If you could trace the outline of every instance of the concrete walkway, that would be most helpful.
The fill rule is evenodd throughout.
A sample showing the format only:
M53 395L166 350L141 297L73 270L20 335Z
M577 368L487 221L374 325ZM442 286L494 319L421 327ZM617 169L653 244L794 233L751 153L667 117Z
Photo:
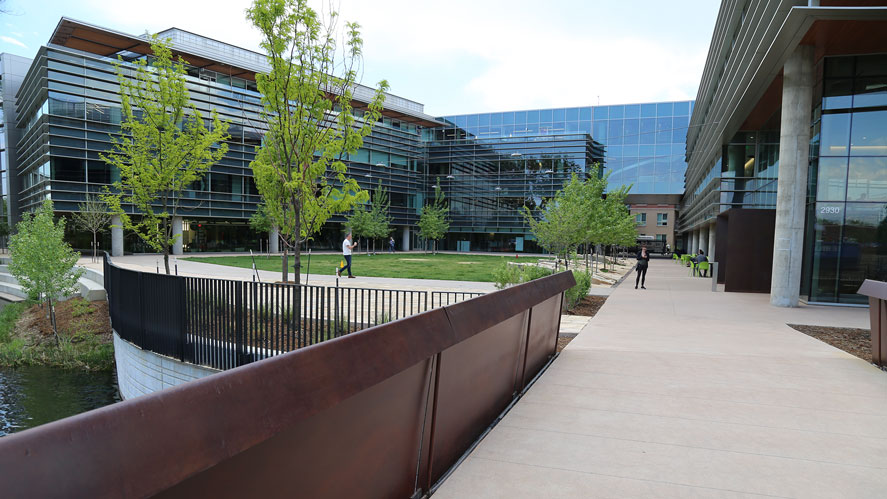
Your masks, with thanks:
M652 260L646 290L635 290L631 278L615 289L603 307L534 386L434 495L435 499L452 498L797 497L801 498L880 497L887 495L887 374L863 361L786 326L786 322L855 327L868 327L868 309L823 307L771 308L766 294L712 293L709 279L687 277L687 269L665 260Z

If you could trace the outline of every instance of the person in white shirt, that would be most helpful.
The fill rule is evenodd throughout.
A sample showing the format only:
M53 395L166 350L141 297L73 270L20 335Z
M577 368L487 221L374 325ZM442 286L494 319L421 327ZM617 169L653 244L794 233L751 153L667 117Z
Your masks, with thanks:
M345 267L336 270L337 277L341 277L341 273L346 269L348 270L348 278L355 278L351 272L352 254L352 250L356 245L356 243L352 244L352 234L349 232L346 237L342 244L342 250L344 258L346 263Z

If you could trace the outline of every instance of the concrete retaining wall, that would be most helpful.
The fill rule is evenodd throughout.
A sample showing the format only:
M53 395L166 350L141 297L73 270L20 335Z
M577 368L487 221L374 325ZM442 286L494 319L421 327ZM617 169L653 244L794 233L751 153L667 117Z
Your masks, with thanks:
M181 362L175 359L144 350L121 338L114 331L113 338L119 389L124 400L151 393L166 388L214 374L220 371L210 368Z

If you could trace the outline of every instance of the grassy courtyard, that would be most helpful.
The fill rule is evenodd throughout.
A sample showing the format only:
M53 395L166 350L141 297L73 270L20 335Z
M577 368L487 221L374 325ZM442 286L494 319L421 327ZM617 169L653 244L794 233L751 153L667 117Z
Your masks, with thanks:
M352 261L352 272L355 276L450 280L465 281L494 282L493 270L504 261L536 262L539 258L529 257L520 257L516 259L514 255L440 254L405 253L381 254L374 255L354 254ZM310 273L317 275L335 275L335 269L343 259L341 255L329 254L313 254L310 263ZM253 260L248 256L202 257L188 257L191 261L247 268L251 268ZM281 272L281 257L255 256L255 263L260 270ZM303 254L302 266L304 271L307 265L307 254Z

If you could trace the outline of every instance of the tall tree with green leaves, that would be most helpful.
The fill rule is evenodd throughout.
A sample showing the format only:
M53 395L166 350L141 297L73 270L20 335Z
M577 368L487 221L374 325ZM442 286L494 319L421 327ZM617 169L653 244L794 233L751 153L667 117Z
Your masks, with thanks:
M268 207L268 213L279 228L284 247L282 279L288 281L288 249L294 252L295 283L299 283L301 245L312 238L333 214L348 212L354 205L368 201L368 196L346 172L345 156L357 151L380 117L388 82L381 80L361 116L357 117L352 103L360 72L363 43L357 23L346 22L341 44L338 39L338 13L332 10L324 17L309 6L307 0L255 0L247 12L247 18L260 32L270 72L257 75L257 85L262 96L263 116L269 128L252 164L256 184Z
M439 178L434 186L435 194L434 200L423 207L418 224L419 230L419 237L423 239L432 241L432 254L436 253L438 241L444 237L448 231L450 226L449 215L449 208L445 201L445 196L440 187Z
M547 201L542 209L534 212L527 207L523 206L523 216L540 245L558 258L563 257L565 262L569 261L570 256L585 239L589 226L589 213L593 199L588 193L588 185L574 173L562 189L555 193L555 196Z
M622 186L619 188L611 191L607 194L605 202L600 213L600 223L603 228L598 234L596 242L611 247L632 245L636 242L637 232L635 221L626 204L625 199L631 186Z
M358 245L357 250L360 251L359 242L361 238L366 239L370 237L374 232L373 221L371 211L368 211L365 204L359 204L354 206L352 213L346 217L346 230L350 231ZM369 253L369 245L368 241L365 247L368 255Z
M387 238L391 231L390 202L388 192L382 185L381 179L377 187L373 192L372 197L370 215L372 229L373 251L375 254L375 240L378 238Z
M83 268L75 267L80 255L64 241L65 221L62 217L56 222L53 218L53 206L51 200L45 200L43 204L35 213L26 213L16 227L16 233L11 236L10 241L11 261L9 267L10 272L30 297L48 303L50 319L57 341L59 337L56 320L54 299L69 296L75 292L78 280L84 272Z
M170 40L161 40L156 35L151 37L152 63L140 59L129 65L119 60L116 65L122 111L121 136L112 138L113 150L99 156L119 171L120 177L103 196L112 213L120 217L122 228L133 231L150 247L163 255L166 274L170 273L169 259L170 249L180 235L173 233L172 218L179 215L179 193L206 174L212 165L220 160L227 150L227 122L221 121L214 110L211 114L211 128L206 128L203 115L189 100L183 58L173 59ZM135 209L135 215L127 210L128 205Z
M87 193L84 202L78 204L78 212L72 213L72 220L75 226L80 229L86 231L91 232L93 237L92 244L93 249L92 260L94 263L97 258L97 236L107 228L111 222L111 216L107 204L99 198Z

